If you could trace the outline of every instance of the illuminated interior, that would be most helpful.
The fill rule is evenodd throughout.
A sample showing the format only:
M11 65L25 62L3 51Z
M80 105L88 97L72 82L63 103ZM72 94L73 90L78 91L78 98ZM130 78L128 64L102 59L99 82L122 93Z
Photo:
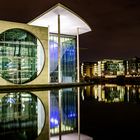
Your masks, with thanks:
M61 44L61 69L62 77L61 81L64 83L71 82L75 82L76 80L76 38L72 36L61 36L60 40ZM50 72L51 82L58 82L58 38L56 34L51 34L50 37L49 45L50 55Z
M43 67L44 61L44 55L43 48L41 45L40 41L32 34L27 31L20 29L10 29L0 34L0 74L2 78L13 83L17 84L21 84L29 82L33 80L38 76L41 71Z
M87 23L80 17L75 13L63 5L59 3L39 16L34 19L27 24L31 25L40 26L49 28L49 49L50 61L49 59L50 65L50 82L60 82L64 83L73 82L77 82L79 74L78 75L79 65L79 52L77 51L79 47L78 43L79 41L78 36L81 34L91 31L91 29ZM58 29L60 29L60 52L58 50L59 42L58 44L59 37L58 33ZM61 68L59 68L59 56L61 60L60 59ZM60 17L60 21L58 24L58 17ZM60 57L59 54L59 52L60 53Z

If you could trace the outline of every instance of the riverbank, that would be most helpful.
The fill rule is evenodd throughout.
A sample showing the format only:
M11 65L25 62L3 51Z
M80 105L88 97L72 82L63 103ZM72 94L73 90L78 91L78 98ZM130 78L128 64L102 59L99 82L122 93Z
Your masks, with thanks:
M119 76L117 77L111 77L107 78L103 77L98 77L92 78L91 77L90 82L94 82L94 84L106 84L104 83L113 84L123 85L128 84L133 84L140 85L140 77L129 77Z
M46 84L30 85L12 85L0 86L0 92L13 91L15 90L16 92L16 90L21 91L26 91L31 90L29 91L33 90L31 91L36 90L46 90L57 89L68 88L80 86L85 86L93 84L90 82L80 82L78 83L52 83Z
M68 88L80 86L84 86L96 84L111 84L124 85L128 84L133 85L131 84L140 85L140 77L127 77L119 76L121 77L113 78L97 77L92 78L88 81L81 82L77 83L52 83L46 84L30 85L12 85L0 86L0 92L12 91L15 90L26 91L31 90L29 91L34 90L46 90L57 89Z

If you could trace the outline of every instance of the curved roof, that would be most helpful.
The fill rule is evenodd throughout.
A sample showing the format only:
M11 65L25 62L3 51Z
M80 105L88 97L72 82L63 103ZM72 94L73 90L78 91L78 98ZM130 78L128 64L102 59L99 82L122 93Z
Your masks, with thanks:
M76 14L66 7L59 3L39 16L28 23L28 24L33 25L47 27L49 27L49 31L52 33L58 33L58 15L60 15L60 24L61 34L72 35L77 35L77 28L79 28L79 34L82 34L91 31L91 29L87 23L81 18Z

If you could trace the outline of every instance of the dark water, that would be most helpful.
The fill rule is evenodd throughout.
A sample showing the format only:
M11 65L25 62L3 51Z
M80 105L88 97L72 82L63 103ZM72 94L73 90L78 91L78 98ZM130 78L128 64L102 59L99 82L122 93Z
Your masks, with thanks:
M6 93L0 93L0 140L33 140L45 132L47 136L50 133L51 136L58 135L60 129L62 134L69 133L78 132L78 93L80 96L80 127L81 133L91 136L94 140L103 139L113 140L128 139L140 139L140 86L134 85L119 86L115 85L94 85L90 86L83 87L77 88L69 88L57 90L45 91L36 91L38 92L31 91L25 92L17 91ZM46 121L49 120L49 122L46 127ZM61 124L61 130L60 128L60 122ZM50 130L47 132L48 128Z
M97 139L107 139L111 140L130 139L134 140L136 139L140 139L140 86L132 85L123 86L111 85L94 85L96 86L91 86L83 88L83 96L81 99L81 132L87 134L91 136L96 140Z

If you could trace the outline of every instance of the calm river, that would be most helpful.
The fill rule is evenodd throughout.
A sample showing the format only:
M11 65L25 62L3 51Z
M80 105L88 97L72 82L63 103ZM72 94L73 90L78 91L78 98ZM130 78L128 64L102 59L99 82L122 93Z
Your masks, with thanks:
M140 132L140 86L136 85L128 85L122 86L107 84L109 85L95 85L69 88L57 90L35 91L13 91L6 93L4 92L0 93L0 140L7 140L9 139L14 140L33 140L42 135L49 135L51 137L58 135L61 131L60 135L69 133L78 132L78 129L82 133L87 135L93 137L93 140L104 139L112 140L117 139L136 139L134 138L140 139L139 130ZM79 100L80 107L77 105ZM80 125L77 124L80 120Z

